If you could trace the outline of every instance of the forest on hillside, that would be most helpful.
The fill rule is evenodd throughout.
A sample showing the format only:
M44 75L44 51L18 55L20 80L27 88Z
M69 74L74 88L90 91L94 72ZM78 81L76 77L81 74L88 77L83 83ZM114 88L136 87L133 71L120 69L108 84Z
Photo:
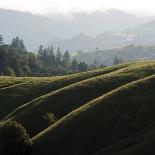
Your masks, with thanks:
M38 53L36 54L32 52L27 51L25 44L24 46L24 41L18 37L14 38L13 39L11 43L12 44L5 44L3 41L3 37L4 36L0 35L0 75L15 76L47 76L64 75L72 73L74 73L86 71L89 69L88 65L84 62L80 62L76 61L76 59L71 60L71 57L69 51L65 51L63 54L59 46L55 51L54 46L46 47L45 48L41 45L39 46Z

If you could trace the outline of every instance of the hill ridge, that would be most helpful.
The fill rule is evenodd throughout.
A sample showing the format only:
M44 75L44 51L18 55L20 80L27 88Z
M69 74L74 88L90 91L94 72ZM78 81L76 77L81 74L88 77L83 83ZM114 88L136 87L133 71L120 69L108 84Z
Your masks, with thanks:
M73 122L75 118L83 113L87 112L88 110L93 109L93 107L97 105L99 107L98 103L99 104L101 104L100 101L101 99L106 100L110 98L111 98L111 96L115 95L114 92L117 95L118 92L125 91L124 89L128 90L129 85L131 90L132 89L136 87L149 84L149 83L152 79L154 82L155 78L155 75L154 75L147 77L143 79L135 81L120 87L100 97L99 98L89 102L83 106L75 110L64 117L53 125L41 132L36 136L32 138L32 139L38 148L38 143L41 143L39 142L44 141L46 143L44 140L46 140L48 133L52 132L51 131L55 134L62 128L63 125L64 131L66 127L65 127L67 122ZM56 141L56 136L52 136ZM51 140L51 146L53 143L51 138ZM71 129L74 130L75 130L75 127ZM70 147L74 147L74 143L73 145ZM58 136L58 137L62 135L63 134L59 135ZM69 131L66 136L69 134ZM59 129L56 128L59 127ZM83 128L82 125L81 127ZM59 141L58 138L57 140ZM54 145L53 147L55 147ZM67 147L66 149L68 149ZM73 151L72 149L71 151ZM135 85L136 84L138 85ZM79 130L79 127L78 128ZM46 148L47 150L47 147Z

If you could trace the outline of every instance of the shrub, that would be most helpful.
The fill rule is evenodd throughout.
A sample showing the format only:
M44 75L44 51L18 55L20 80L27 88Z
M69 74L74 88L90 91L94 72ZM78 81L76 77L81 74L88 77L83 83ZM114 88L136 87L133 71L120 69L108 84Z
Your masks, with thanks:
M56 122L57 119L56 118L53 113L47 113L44 117L43 115L43 119L46 125L49 125L47 126L51 125Z
M10 121L8 122L3 124L0 128L0 154L3 155L22 155L29 154L31 151L32 147L32 143L30 139L28 134L26 133L26 129L21 125L18 123L14 121Z

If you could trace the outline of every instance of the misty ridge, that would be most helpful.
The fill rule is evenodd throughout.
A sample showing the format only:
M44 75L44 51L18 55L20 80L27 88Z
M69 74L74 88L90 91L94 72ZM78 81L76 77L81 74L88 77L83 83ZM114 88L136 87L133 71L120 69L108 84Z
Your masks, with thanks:
M53 15L45 16L33 15L29 13L2 9L0 9L1 32L3 35L5 43L10 43L12 38L16 36L23 38L25 43L28 50L36 52L40 44L47 45L51 44L56 47L61 47L62 50L68 50L73 53L79 50L86 52L93 51L96 47L102 50L119 47L130 44L154 44L155 34L154 28L155 22L152 20L155 20L155 17L138 17L134 15L116 9L112 9L105 12L97 11L89 14L84 12L78 13L73 13L69 16L61 15Z

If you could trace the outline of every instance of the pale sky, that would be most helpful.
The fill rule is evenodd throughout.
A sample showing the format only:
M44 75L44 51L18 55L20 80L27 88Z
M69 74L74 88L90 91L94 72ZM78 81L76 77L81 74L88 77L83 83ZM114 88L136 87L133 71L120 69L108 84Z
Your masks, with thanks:
M115 8L116 9L120 9L125 11L130 12L134 14L143 15L155 15L155 0L0 0L0 7L10 9L22 11L27 11L36 14L67 14L71 12L80 12L82 11L87 12L91 12L97 10L103 10Z

